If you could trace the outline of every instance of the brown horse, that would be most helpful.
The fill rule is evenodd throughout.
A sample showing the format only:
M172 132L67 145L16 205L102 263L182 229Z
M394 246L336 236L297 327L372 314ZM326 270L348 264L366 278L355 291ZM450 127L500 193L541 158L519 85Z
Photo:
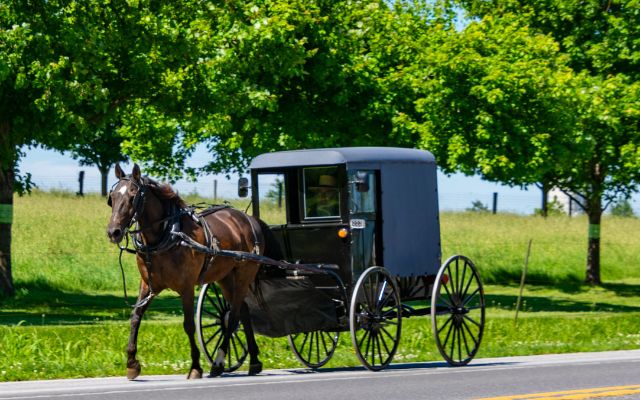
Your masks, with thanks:
M201 378L200 353L195 341L194 304L194 288L197 284L218 282L225 298L230 305L230 310L223 340L211 371L212 376L219 376L224 371L225 355L229 350L229 339L238 321L242 321L246 333L250 362L249 374L257 374L263 369L258 357L258 348L252 330L247 306L244 300L259 269L258 262L212 255L195 249L189 242L215 248L263 254L264 246L263 224L242 212L229 207L223 207L198 214L194 213L167 184L159 184L146 177L142 177L138 165L134 165L132 173L127 176L117 164L114 172L118 180L109 195L108 203L112 208L112 214L107 229L107 234L113 243L119 244L127 234L131 235L136 253L136 259L141 278L138 300L132 312L130 336L128 346L127 379L135 379L141 373L141 365L136 358L138 333L141 320L152 299L164 289L172 289L180 295L184 314L184 329L189 338L192 363L187 379Z

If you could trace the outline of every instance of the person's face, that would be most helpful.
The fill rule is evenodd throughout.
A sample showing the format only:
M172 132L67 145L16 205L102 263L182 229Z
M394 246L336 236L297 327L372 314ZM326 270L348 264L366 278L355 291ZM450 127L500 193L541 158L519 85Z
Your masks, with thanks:
M335 189L331 188L321 188L319 192L319 198L321 201L325 201L336 198L335 197Z

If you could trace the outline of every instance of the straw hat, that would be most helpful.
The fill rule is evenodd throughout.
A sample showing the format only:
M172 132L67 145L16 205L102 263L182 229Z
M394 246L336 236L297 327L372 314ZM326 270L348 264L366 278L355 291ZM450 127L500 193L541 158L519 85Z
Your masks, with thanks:
M336 188L337 186L337 182L335 177L330 175L321 175L319 178L317 186L310 187L311 189L332 188Z

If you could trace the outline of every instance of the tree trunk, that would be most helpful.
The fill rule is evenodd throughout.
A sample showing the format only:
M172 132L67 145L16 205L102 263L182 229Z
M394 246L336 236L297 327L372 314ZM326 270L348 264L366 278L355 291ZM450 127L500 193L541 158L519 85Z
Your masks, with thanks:
M541 212L542 216L546 218L548 215L548 201L549 185L543 182L540 186L542 193L542 201Z
M107 168L101 167L99 165L99 169L101 176L101 193L103 197L106 197L108 194L107 186L108 182L108 174L110 167L110 166L105 167Z
M587 211L589 219L588 250L586 273L586 283L594 285L601 285L600 268L600 231L602 211L601 206L601 199L598 197L597 199L589 202Z
M11 236L13 209L13 195L14 171L12 167L6 168L0 168L0 296L13 296L15 292L13 284L11 265Z

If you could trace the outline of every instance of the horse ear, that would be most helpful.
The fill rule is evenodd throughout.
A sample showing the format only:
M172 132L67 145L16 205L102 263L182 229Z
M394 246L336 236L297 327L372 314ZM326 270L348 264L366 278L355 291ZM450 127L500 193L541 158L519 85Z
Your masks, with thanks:
M137 181L139 181L141 177L141 174L140 167L136 164L135 163L132 172L132 178Z
M115 168L115 172L116 178L120 179L124 177L126 175L120 166L119 163L116 163Z

